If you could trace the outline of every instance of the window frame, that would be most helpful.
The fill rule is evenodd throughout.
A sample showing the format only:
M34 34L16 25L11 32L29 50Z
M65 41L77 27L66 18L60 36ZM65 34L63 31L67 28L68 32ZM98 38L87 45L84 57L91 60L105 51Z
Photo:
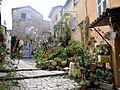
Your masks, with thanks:
M77 20L76 17L72 17L71 25L72 27L72 31L75 31L76 29L77 24Z
M74 7L78 2L78 0L73 0Z
M23 11L20 15L20 18L26 20L31 20L32 18L32 14L30 13L23 13ZM22 16L23 15L25 16Z
M26 18L27 20L31 20L32 18L32 14L30 13L26 13Z
M21 19L26 19L26 13L21 13L20 16Z
M97 0L96 4L97 2L97 12L98 16L102 14L108 7L108 0L100 0L100 2L97 1L99 0ZM103 6L104 1L106 1L106 8L104 8L104 4ZM99 11L100 10L102 11Z

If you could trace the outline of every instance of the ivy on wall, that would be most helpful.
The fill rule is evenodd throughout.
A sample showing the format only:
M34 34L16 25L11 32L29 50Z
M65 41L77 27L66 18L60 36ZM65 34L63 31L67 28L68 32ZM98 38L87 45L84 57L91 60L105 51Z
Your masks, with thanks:
M62 46L67 46L68 45L68 42L70 40L70 37L71 37L71 29L70 29L70 25L71 25L71 18L72 18L72 15L70 13L65 13L62 17L60 21L58 21L56 25L54 25L54 33L55 33L55 38L57 38L57 43L61 43ZM62 34L60 32L62 32ZM61 30L63 30L61 31ZM63 31L63 32L62 32Z

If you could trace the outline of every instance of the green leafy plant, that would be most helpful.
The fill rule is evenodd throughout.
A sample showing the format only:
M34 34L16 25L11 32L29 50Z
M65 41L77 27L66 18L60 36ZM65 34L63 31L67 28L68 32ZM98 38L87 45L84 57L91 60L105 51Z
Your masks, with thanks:
M57 39L57 43L61 43L62 46L66 47L67 46L69 41L71 37L71 32L70 28L71 20L72 15L69 13L65 13L62 17L60 21L56 23L58 24L54 25L55 38ZM63 31L62 35L61 33L60 35L60 31Z
M0 25L0 34L3 34L4 30L4 27Z
M73 75L75 79L78 79L79 75L79 72L77 71L73 73L75 74Z
M9 58L10 57L7 58L6 56L7 52L6 54L7 49L6 51L5 38L3 32L5 31L2 31L6 29L2 27L0 27L0 47L1 45L0 50L0 73L1 71L5 73L1 78L0 76L0 90L7 90L11 87L13 86L17 86L18 83L17 80L13 80L9 78L15 78L15 70L17 69L17 65L19 64L15 64L12 62L14 61ZM9 79L11 80L6 80Z
M105 33L104 36L105 39L110 40L111 38L111 33L113 32L109 31Z
M110 53L111 47L109 45L105 44L101 44L97 46L96 49L96 53L99 55L110 55Z

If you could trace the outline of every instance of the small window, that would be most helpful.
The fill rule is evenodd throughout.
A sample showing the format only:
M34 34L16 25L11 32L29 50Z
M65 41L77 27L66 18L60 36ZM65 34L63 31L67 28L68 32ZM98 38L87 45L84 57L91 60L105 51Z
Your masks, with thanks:
M26 19L29 19L29 21L32 17L33 16L29 13L26 14Z
M76 19L77 18L73 17L71 22L72 30L73 32L75 30L76 26Z
M57 21L58 20L58 16L56 14L55 16L55 21Z
M26 13L21 13L21 19L26 19Z
M26 19L30 20L32 17L33 16L29 13L21 13L21 19Z
M108 3L108 0L97 0L97 5L98 15L100 15L105 11L106 11Z
M79 0L72 0L74 1L74 5L76 5L78 1Z

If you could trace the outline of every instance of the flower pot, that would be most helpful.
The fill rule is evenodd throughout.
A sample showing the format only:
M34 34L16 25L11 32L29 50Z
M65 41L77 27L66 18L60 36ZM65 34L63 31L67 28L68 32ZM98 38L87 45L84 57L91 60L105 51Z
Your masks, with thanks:
M66 67L67 63L67 61L62 61L61 64L62 67Z
M60 66L61 64L61 62L59 61L57 61L57 65Z
M87 90L86 86L82 86L82 90Z
M89 69L91 70L89 71L94 71L96 69L97 65L95 64L91 64Z
M89 81L92 82L94 81L94 78L93 77L89 77Z

